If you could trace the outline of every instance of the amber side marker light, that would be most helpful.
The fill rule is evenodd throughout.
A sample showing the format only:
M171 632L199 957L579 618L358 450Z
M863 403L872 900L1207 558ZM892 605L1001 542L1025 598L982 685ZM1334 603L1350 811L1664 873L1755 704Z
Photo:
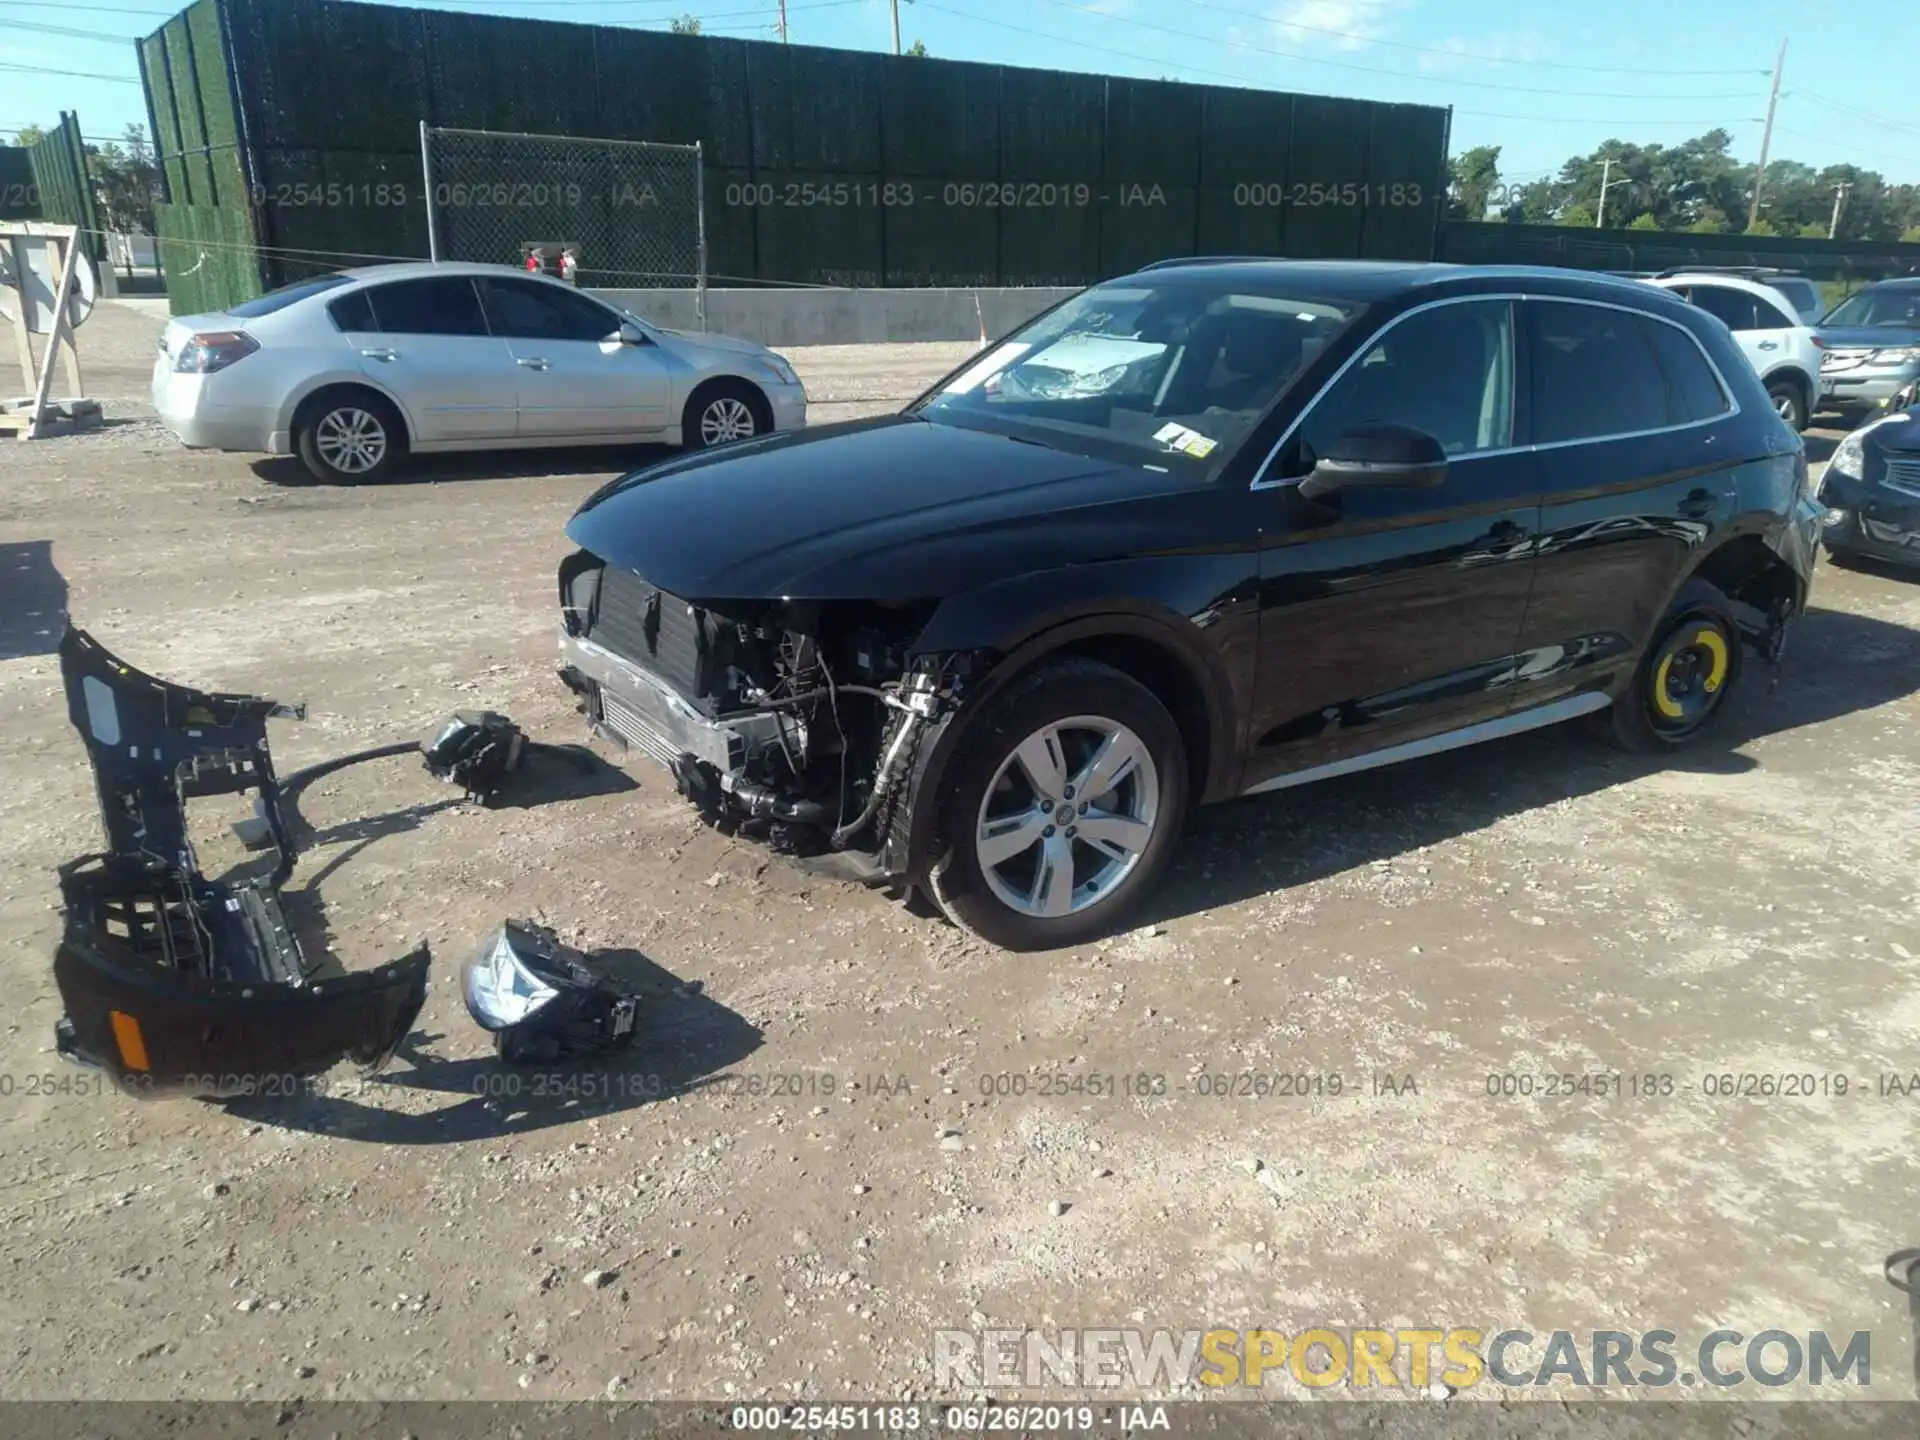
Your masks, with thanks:
M145 1072L150 1069L149 1059L137 1018L126 1013L115 1010L109 1012L110 1022L123 1063L131 1070Z

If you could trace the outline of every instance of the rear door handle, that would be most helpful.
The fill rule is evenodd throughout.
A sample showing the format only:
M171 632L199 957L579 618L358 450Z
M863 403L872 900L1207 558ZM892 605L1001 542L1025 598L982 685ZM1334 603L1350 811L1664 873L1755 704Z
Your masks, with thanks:
M1757 348L1769 351L1776 350L1780 347L1776 341L1767 340L1758 342Z
M1513 550L1522 542L1526 533L1525 528L1514 521L1504 519L1495 523L1483 537L1483 549L1497 553Z
M390 349L366 348L359 351L363 357L385 362L394 360L398 358L398 353Z
M543 371L550 368L550 363L547 359L540 357L517 357L516 362L521 367Z
M1717 507L1716 497L1710 492L1703 490L1695 490L1687 495L1679 504L1677 508L1679 514L1686 518L1703 519L1711 515Z

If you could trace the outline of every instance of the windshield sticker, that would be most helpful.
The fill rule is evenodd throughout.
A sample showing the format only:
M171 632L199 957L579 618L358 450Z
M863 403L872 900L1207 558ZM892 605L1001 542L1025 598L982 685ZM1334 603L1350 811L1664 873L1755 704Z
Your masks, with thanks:
M1155 432L1154 439L1171 448L1196 458L1203 458L1217 447L1218 442L1213 439L1176 422L1170 422Z

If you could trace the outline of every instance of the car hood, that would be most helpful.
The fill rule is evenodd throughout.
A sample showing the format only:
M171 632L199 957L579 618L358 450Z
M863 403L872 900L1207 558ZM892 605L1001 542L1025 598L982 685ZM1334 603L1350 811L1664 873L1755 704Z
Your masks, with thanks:
M1904 422L1891 424L1881 423L1875 425L1867 442L1883 451L1909 455L1920 451L1920 406L1903 412L1909 418Z
M1920 345L1920 327L1896 326L1864 326L1848 327L1822 326L1815 329L1818 337L1827 348L1905 348Z
M1219 490L1168 473L910 416L897 415L796 432L672 460L612 482L587 500L567 525L567 535L583 548L686 599L934 599L1017 573L1203 543L1218 532Z
M680 347L690 350L758 358L772 356L774 352L761 344L729 336L688 332L655 325L651 329L658 335L663 336Z

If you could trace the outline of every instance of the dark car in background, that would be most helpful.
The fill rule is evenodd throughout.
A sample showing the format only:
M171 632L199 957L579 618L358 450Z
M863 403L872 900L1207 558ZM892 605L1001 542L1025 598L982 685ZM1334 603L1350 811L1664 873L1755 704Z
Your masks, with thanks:
M1741 675L1743 646L1772 654L1807 595L1818 524L1802 449L1722 324L1677 297L1641 284L1565 271L1374 263L1195 260L1160 265L1083 291L960 368L900 414L773 437L651 467L605 485L573 515L560 579L562 673L599 731L664 765L711 819L831 871L897 887L926 886L954 920L1009 948L1064 946L1108 930L1165 871L1191 806L1336 776L1584 716L1624 747L1659 752L1688 744L1712 725Z
M1816 327L1816 338L1822 349L1820 387L1822 409L1838 411L1855 420L1888 408L1901 391L1920 377L1920 276L1882 281L1865 287L1838 304Z
M1920 407L1903 409L1853 431L1835 451L1822 478L1818 497L1824 506L1822 541L1835 558L1865 557L1899 565L1920 567Z

